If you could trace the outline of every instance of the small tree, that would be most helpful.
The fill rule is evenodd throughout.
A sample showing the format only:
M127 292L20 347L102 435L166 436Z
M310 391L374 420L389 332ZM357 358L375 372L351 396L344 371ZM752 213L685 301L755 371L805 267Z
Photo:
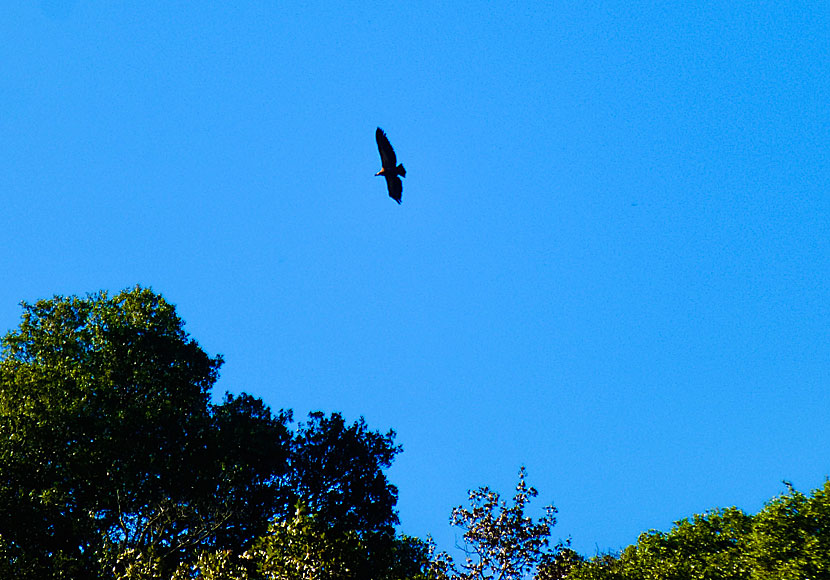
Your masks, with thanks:
M435 559L433 572L436 576L457 580L521 580L554 552L563 547L560 543L551 551L549 540L551 530L556 522L556 508L551 505L545 507L543 516L536 522L530 517L525 515L525 506L539 493L526 482L526 470L522 466L512 505L501 499L500 494L485 486L469 492L470 508L459 506L453 509L450 521L452 525L463 528L465 562L458 567L449 554L441 553Z

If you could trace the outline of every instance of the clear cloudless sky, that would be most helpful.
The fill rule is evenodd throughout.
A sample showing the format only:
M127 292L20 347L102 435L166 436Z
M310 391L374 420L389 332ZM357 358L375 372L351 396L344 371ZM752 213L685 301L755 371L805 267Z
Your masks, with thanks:
M19 301L148 285L172 302L206 352L226 356L218 391L249 392L302 418L311 410L338 411L382 431L394 428L404 449L388 475L400 490L401 529L451 548L458 534L447 523L451 508L466 501L466 489L487 484L510 496L523 463L540 495L531 507L553 502L561 512L554 533L587 555L633 543L639 533L707 509L733 505L755 512L790 481L804 492L822 485L830 470L830 4L823 2L466 2L229 2L47 0L3 3L0 17L0 331L19 324ZM407 171L401 207L387 197L374 136L376 126L384 127Z

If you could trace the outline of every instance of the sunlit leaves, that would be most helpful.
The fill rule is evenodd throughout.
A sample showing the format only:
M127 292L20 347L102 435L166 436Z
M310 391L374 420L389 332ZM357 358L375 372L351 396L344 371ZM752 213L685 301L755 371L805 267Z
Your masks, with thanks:
M679 580L793 580L830 578L830 481L808 497L788 486L788 492L773 499L754 517L734 508L715 510L680 521L668 532L652 531L642 534L636 544L627 548L617 557L605 555L576 566L568 578L575 580L620 580L624 579Z

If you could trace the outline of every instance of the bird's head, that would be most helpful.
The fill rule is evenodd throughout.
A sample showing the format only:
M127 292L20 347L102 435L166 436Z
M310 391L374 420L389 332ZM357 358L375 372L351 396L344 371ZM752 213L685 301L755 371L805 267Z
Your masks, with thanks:
M383 167L380 171L375 174L375 176L383 176L385 175L385 171Z

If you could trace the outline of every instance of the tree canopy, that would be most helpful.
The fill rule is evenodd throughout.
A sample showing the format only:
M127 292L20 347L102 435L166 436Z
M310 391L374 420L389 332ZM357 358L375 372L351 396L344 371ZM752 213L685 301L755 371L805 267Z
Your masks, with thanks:
M24 305L20 326L3 337L0 358L0 571L13 570L27 577L110 577L148 561L166 578L183 563L195 562L199 553L227 553L237 557L267 532L275 518L291 517L298 502L304 502L322 526L361 536L370 532L394 538L396 491L382 474L400 448L394 444L394 432L383 434L370 430L362 419L349 426L340 415L314 414L294 431L290 410L273 413L258 397L226 394L220 403L212 402L211 394L223 357L207 355L187 333L173 306L149 289L137 287L112 296L102 293L83 297L58 297Z
M625 548L618 556L602 555L585 562L578 559L569 567L567 578L575 580L630 580L646 578L656 580L786 580L830 578L830 480L808 496L787 485L787 491L769 501L759 513L750 515L734 507L714 510L677 521L669 532L652 530L641 535L636 544Z
M830 481L809 496L790 487L753 516L735 508L718 509L677 521L669 532L651 530L621 552L585 559L565 543L549 544L557 510L549 505L536 521L525 510L538 491L527 484L523 467L511 502L486 486L469 492L470 505L452 510L451 523L463 529L465 559L459 564L428 541L397 534L397 489L385 475L400 449L393 431L373 431L362 418L350 423L341 414L314 412L295 425L291 410L272 411L262 400L246 393L213 396L223 357L208 355L187 333L173 306L150 289L136 287L111 296L104 292L84 297L57 297L24 305L20 325L0 339L0 578L89 578L95 580L517 580L779 580L830 578Z

